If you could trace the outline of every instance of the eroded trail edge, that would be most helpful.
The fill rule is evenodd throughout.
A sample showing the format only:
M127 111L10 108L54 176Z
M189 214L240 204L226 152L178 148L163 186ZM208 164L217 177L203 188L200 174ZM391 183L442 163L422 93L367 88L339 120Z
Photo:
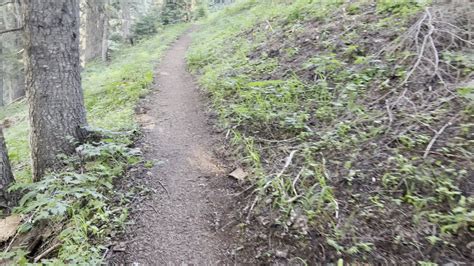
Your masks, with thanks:
M125 250L126 263L140 263L154 265L186 263L197 264L213 264L226 262L228 242L217 234L218 221L228 194L224 186L220 184L225 171L213 154L213 135L207 120L204 101L199 92L194 77L186 71L185 53L191 42L191 32L189 31L176 41L163 58L156 72L156 85L144 104L144 111L139 116L145 134L143 147L146 159L154 162L154 166L147 172L143 183L153 191L152 196L140 203L133 212L135 223L127 236L128 240Z

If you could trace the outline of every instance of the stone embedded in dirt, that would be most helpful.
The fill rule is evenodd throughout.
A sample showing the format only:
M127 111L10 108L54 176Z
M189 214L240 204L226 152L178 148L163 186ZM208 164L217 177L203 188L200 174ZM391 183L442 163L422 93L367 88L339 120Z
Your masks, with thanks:
M308 226L308 218L304 215L303 215L301 210L298 209L297 211L293 210L291 212L289 222L288 220L287 225L292 227L297 230L301 233L305 235L307 234L309 229Z
M21 216L16 215L12 215L4 219L0 220L0 242L3 242L7 240L11 237L14 236L21 222Z
M261 216L259 216L256 218L259 223L264 226L268 225L270 222L270 221L267 217Z
M470 242L465 246L469 249L474 250L474 241L472 241Z
M233 178L239 181L244 181L244 180L248 175L242 168L238 168L233 171L233 172L228 175Z
M139 123L142 127L144 129L151 130L155 128L156 124L154 121L154 117L151 116L145 113L140 114L136 115L136 118Z
M125 252L126 250L126 243L124 242L120 242L118 243L111 249L115 252Z
M288 251L286 250L276 250L275 252L275 256L279 258L287 258L288 256Z

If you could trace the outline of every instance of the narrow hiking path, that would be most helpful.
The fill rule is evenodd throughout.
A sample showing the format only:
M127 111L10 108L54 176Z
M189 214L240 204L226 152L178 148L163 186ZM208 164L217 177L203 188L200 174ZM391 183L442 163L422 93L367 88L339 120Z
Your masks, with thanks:
M213 137L205 112L204 102L193 77L186 69L185 55L191 41L191 29L175 42L163 58L156 72L156 82L153 91L146 100L143 107L146 111L139 118L145 133L143 145L146 159L154 161L156 165L147 173L145 185L154 191L151 197L140 204L144 211L133 214L135 222L128 238L125 251L126 263L138 263L152 265L187 263L192 264L213 264L226 262L226 242L216 231L220 214L227 194L225 187L218 185L224 173L213 153Z

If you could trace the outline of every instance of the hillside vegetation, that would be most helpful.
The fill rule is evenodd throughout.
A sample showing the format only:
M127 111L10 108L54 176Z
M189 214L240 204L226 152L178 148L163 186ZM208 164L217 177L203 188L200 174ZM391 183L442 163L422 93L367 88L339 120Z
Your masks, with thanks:
M445 4L432 5L427 1L401 0L389 1L263 1L247 0L226 9L204 22L188 55L189 67L200 75L199 83L209 93L221 127L241 164L250 174L244 183L251 186L243 195L240 230L246 238L242 254L249 252L263 261L278 258L292 261L321 262L365 261L383 263L452 263L472 261L474 214L473 180L474 50L472 35L473 5L468 3L464 6Z

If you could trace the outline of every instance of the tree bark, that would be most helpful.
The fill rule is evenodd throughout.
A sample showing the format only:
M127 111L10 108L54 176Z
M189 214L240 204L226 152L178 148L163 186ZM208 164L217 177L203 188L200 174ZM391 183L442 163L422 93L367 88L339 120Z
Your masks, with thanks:
M105 0L86 0L86 20L85 24L86 30L86 42L84 58L85 58L85 63L97 58L100 58L103 50L104 23L106 23L105 8Z
M107 14L104 12L102 15L102 22L103 28L102 37L101 54L101 58L103 62L106 62L107 61L108 49L108 39L109 23Z
M15 199L12 194L7 191L8 187L14 182L14 179L9 162L7 149L6 147L2 129L0 126L0 208L8 208L14 206L15 203Z
M12 79L12 85L9 94L10 97L9 101L10 103L16 101L16 100L25 96L25 77L24 70L19 68Z
M131 8L129 0L120 0L122 15L122 23L121 28L123 40L127 43L131 36Z
M4 106L4 92L6 76L5 70L5 66L4 61L5 63L4 46L4 41L0 41L0 106ZM5 12L0 12L0 31L1 31L5 30L6 22L5 16Z
M26 78L27 97L31 130L30 135L30 140L33 169L33 180L38 181L48 168L55 168L61 165L57 155L62 154L70 154L74 152L75 146L71 139L82 141L85 136L85 131L81 128L86 125L86 115L81 84L79 48L79 0L22 0L25 24Z
M1 95L3 96L3 104L6 105L25 95L25 81L23 63L21 59L22 58L20 50L22 49L23 44L20 32L18 31L13 31L2 34L2 40L0 44L1 45L3 55L0 64L0 70L1 74L0 75L3 79L3 83ZM22 28L19 2L13 0L11 4L4 6L0 12L0 25L0 30Z
M16 100L24 96L25 96L25 78L24 67L22 61L22 54L20 51L23 46L23 41L22 36L19 32L9 34L11 37L11 44L10 52L11 60L9 72L9 76L10 86L6 89L8 89L8 103L14 102ZM6 27L13 28L21 28L23 24L22 25L21 13L21 9L19 1L14 1L8 10L9 14L9 19Z
M3 55L3 48L1 42L0 44L0 106L3 106L4 104L4 72L3 67L4 69L3 62L4 61L2 57Z

